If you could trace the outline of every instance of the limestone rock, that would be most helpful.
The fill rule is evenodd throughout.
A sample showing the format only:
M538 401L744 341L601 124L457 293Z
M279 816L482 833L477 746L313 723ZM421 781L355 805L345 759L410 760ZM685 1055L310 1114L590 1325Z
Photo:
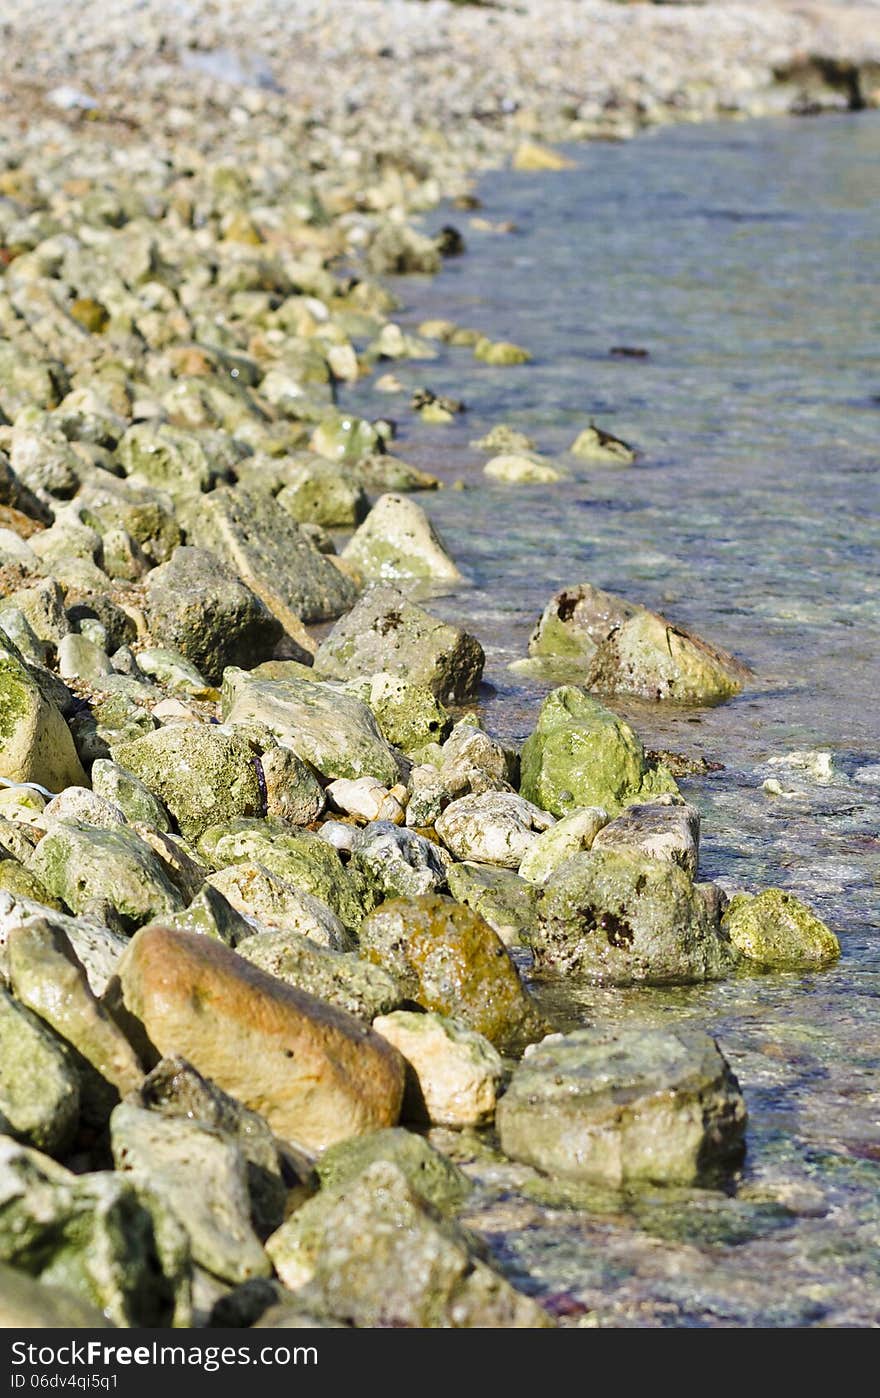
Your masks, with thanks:
M0 645L0 775L16 782L35 782L55 793L70 785L87 785L87 780L76 751L71 733L56 705L42 694L39 686L10 641Z
M685 704L717 704L740 692L751 671L731 655L654 613L641 610L611 633L596 651L585 680L586 686L609 694L620 693L633 694L647 699Z
M32 868L48 889L63 901L75 915L85 912L92 900L105 901L115 910L123 926L131 931L151 920L173 913L183 906L181 895L170 879L161 861L148 844L132 830L121 828L110 830L76 824L56 824L41 841L33 857Z
M553 819L521 797L509 792L486 792L475 795L467 795L451 803L435 822L437 834L456 859L490 863L516 870L536 839L536 833L552 826Z
M695 808L685 803L674 803L672 797L660 797L648 803L630 805L622 814L598 831L591 845L592 850L609 849L630 850L652 858L666 860L679 866L694 879L697 875L700 831L700 814Z
M400 828L387 821L376 821L356 832L352 841L350 867L363 881L379 901L394 897L416 897L444 888L446 883L446 866L441 851L432 842L410 830Z
M545 884L557 867L573 855L591 848L598 834L609 821L608 813L603 807L589 806L572 812L540 834L530 846L519 867L520 877L532 884L538 885Z
M837 937L811 910L792 894L778 889L767 889L754 896L742 893L733 896L723 917L722 926L734 947L749 960L769 968L803 967L827 965L840 957L840 947Z
M530 930L536 915L536 889L511 869L468 861L451 865L447 871L447 881L450 894L458 901L473 909L495 931L506 946L518 946L528 942Z
M289 928L255 933L238 948L240 955L272 976L369 1023L378 1015L387 1014L402 1003L403 995L395 979L381 967L360 959L356 954L334 950L318 945L309 937Z
M461 580L461 573L453 561L424 510L413 500L397 494L384 494L376 503L364 522L355 533L343 552L342 558L366 578L386 581L401 578L426 578L453 582Z
M78 1125L80 1102L79 1085L73 1066L54 1037L37 1017L0 987L0 1126L4 1132L38 1149L61 1155L71 1146Z
M485 1037L445 1017L434 1013L419 1014L404 1010L397 1010L373 1020L373 1029L398 1048L409 1068L403 1111L403 1119L453 1127L482 1126L492 1121L503 1072L501 1056Z
M245 860L227 866L210 875L204 887L222 895L242 917L256 920L263 928L283 930L307 938L316 945L336 950L347 950L351 944L351 938L344 924L327 903L256 862Z
M185 838L194 838L210 825L225 819L258 815L263 807L258 776L250 750L241 739L228 737L206 724L180 724L162 728L113 747L113 761L140 780L167 807Z

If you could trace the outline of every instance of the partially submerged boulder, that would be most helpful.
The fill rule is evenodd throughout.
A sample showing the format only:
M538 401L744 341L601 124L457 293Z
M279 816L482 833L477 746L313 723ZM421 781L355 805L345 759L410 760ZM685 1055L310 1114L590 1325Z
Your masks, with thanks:
M818 967L835 961L840 956L840 944L834 933L802 902L789 892L778 889L766 889L755 896L740 892L731 899L722 919L722 927L732 944L744 957L764 967L777 969Z
M611 694L622 693L658 701L669 701L681 704L717 704L740 693L751 672L733 656L659 615L648 611L640 611L609 634L596 651L585 680L587 687Z

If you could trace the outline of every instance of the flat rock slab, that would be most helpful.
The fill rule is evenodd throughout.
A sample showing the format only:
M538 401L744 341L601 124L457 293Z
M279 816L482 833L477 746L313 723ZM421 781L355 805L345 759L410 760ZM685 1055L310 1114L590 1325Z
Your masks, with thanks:
M697 1030L622 1030L618 1032L586 1030L551 1036L525 1054L498 1109L496 1119L502 1147L508 1155L553 1175L617 1187L649 1182L690 1184L741 1159L746 1118L745 1104L736 1079L714 1039Z

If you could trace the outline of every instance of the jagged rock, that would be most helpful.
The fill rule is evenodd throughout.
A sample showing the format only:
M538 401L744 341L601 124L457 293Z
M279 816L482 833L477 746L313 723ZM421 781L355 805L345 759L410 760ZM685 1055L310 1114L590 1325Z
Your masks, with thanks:
M17 1139L44 1151L62 1155L71 1145L79 1122L80 1096L78 1079L71 1061L41 1020L0 987L0 1129Z
M404 496L385 493L376 503L364 522L357 530L343 552L342 558L366 578L384 581L400 578L426 578L448 581L460 581L462 575L450 556L426 513L416 502Z
M406 1061L408 1069L407 1086L404 1097L403 1118L410 1121L458 1127L487 1125L494 1116L497 1093L504 1073L501 1056L485 1037L439 1014L397 1010L374 1019L372 1028L395 1046Z
M596 834L590 847L594 850L630 850L648 857L672 862L680 867L693 878L697 876L700 829L700 814L694 807L684 803L674 803L672 797L661 797L647 803L630 805L619 817L604 825Z
M520 877L533 885L545 884L556 868L572 855L591 848L598 834L609 821L608 812L602 807L592 806L576 810L553 825L539 835L526 852L519 867Z
M794 895L780 889L767 889L756 895L739 893L731 899L722 919L722 928L735 948L749 960L769 968L802 967L826 965L840 956L840 944L835 934Z

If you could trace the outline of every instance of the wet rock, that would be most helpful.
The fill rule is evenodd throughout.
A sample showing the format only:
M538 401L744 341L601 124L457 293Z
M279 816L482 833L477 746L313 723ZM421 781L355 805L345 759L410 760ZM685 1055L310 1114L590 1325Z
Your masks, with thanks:
M307 938L317 945L336 950L347 950L351 945L351 937L343 923L327 902L253 861L244 860L230 865L211 875L206 886L220 893L244 917L256 920L264 927L282 929ZM329 860L330 877L325 883L320 880L321 865L316 867L311 877L290 861L289 873L302 882L304 877L339 903L344 887L341 883L335 896L331 880L337 873L337 866Z
M426 578L449 581L461 581L461 575L424 510L410 498L394 494L384 494L377 502L343 551L342 558L366 578L384 581L400 578Z
M373 676L379 670L428 688L441 703L465 700L478 689L485 659L482 648L475 638L453 626L438 620L391 587L379 586L369 590L351 612L336 625L318 649L314 663L322 674L339 679L350 679L363 675Z
M380 732L374 717L365 704L324 684L296 678L273 679L228 668L224 676L222 710L226 726L261 724L276 738L326 777L355 779L369 775L390 788L397 781L398 761Z
M277 1135L317 1151L336 1141L397 1121L402 1097L403 1069L396 1052L351 1017L267 975L219 943L196 935L154 927L138 932L120 964L119 977L125 1012L139 1022L158 1053L182 1053L196 1068L245 1105L261 1112ZM209 1014L193 1013L193 1003L211 1007Z
M451 803L435 823L437 834L456 859L490 863L516 870L534 842L537 833L546 829L553 823L551 818L529 802L511 792L486 792L475 795L467 795Z
M517 146L512 159L512 168L519 172L558 171L574 168L574 163L553 149L535 141L523 141Z
M452 1017L482 1034L500 1050L513 1052L542 1035L545 1028L506 949L494 931L472 910L434 893L416 898L390 900L367 917L360 930L361 955L382 965L401 981L402 990L424 1007Z
M731 655L651 612L640 611L616 629L601 643L592 660L585 682L588 687L607 693L627 693L653 700L692 704L717 704L739 693L751 672Z
M0 1126L4 1132L29 1145L54 1154L63 1154L72 1144L79 1121L80 1101L79 1082L69 1058L41 1020L0 987Z
M593 424L580 432L569 449L571 454L583 460L610 465L631 465L636 459L636 453L632 447L612 434Z
M177 1221L168 1220L118 1174L105 1172L77 1176L37 1152L0 1137L0 1259L52 1286L59 1286L100 1311L116 1326L164 1326L188 1322L189 1258Z
M162 803L171 814L185 838L195 838L211 824L241 816L257 816L263 804L259 781L250 749L241 739L227 736L206 725L181 724L165 727L113 747L113 761L139 779Z
M441 256L435 240L419 233L404 223L383 222L370 242L367 258L369 270L378 275L419 273L433 275L441 268Z
M310 449L321 457L334 463L354 466L369 454L381 448L379 434L374 426L366 420L349 414L332 413L323 417L313 433L309 443Z
M540 808L562 817L578 807L602 806L613 816L631 801L678 790L673 778L662 767L650 768L641 744L631 727L578 687L566 686L552 692L542 705L536 729L525 743L521 756L521 794Z
M603 826L596 834L591 846L593 850L630 850L651 858L669 861L679 866L693 879L697 875L700 829L700 814L694 807L684 803L673 803L673 797L660 797L651 802L631 805L617 818Z
M247 939L239 948L240 955L272 976L369 1023L378 1015L388 1014L402 1003L403 995L394 978L379 966L363 961L356 954L333 950L317 945L314 940L290 928L259 932Z
M450 894L459 902L473 909L498 935L506 946L517 946L528 941L529 930L535 918L536 906L536 890L513 870L480 863L465 862L451 865L447 871L447 881Z
M524 364L530 361L532 357L527 349L507 341L493 341L484 336L476 341L473 352L475 358L489 365L496 366L511 366Z
M357 596L354 584L312 546L293 519L272 497L221 487L201 500L189 524L190 542L219 556L280 622L287 634L297 637L300 623L335 618L351 606Z
M549 462L532 455L507 453L494 456L483 466L483 474L491 479L507 484L541 484L554 483L565 479L565 473L560 470Z
M170 561L151 571L146 582L149 624L154 637L164 645L172 646L192 662L211 684L220 684L225 666L252 665L269 658L284 632L281 624L260 599L219 559L205 549L177 548Z
M471 1194L471 1182L454 1163L434 1147L422 1136L400 1127L383 1129L339 1143L323 1153L316 1166L324 1191L338 1190L354 1180L366 1169L378 1161L392 1164L402 1172L413 1189L441 1213L452 1214Z
M570 659L579 671L592 659L597 648L614 628L620 626L640 610L625 600L588 583L562 589L551 598L529 640L528 649L530 656Z
M645 1182L690 1184L738 1163L743 1153L746 1108L736 1079L714 1040L702 1032L686 1029L664 1030L624 1029L617 1031L586 1029L567 1035L553 1035L529 1051L517 1069L497 1112L497 1127L504 1152L553 1175L621 1188Z
M502 1079L503 1067L499 1053L483 1036L443 1016L431 1013L419 1014L404 1010L397 1010L374 1019L372 1028L396 1047L407 1063L408 1076L403 1109L404 1120L456 1127L487 1125L494 1116L497 1093Z
M91 775L93 793L121 810L129 823L149 825L160 831L169 831L171 827L170 817L165 808L147 786L131 773L107 759L97 759L92 766Z
M111 830L76 824L56 824L41 841L33 857L32 868L51 893L59 897L74 914L83 914L93 900L106 901L115 911L123 927L133 930L147 922L175 912L183 906L181 895L168 876L162 862L146 842L132 830L120 828Z
M492 453L526 453L534 450L536 443L523 432L504 423L498 423L481 438L470 443L472 448Z
M35 1280L22 1271L0 1264L0 1329L91 1329L114 1328L102 1312L92 1305L60 1287L43 1284Z
M345 467L320 459L309 460L301 459L286 474L286 483L277 496L278 504L298 523L313 523L332 529L355 528L366 515L368 510L367 496L357 477Z
M87 780L76 751L71 733L56 705L42 693L40 687L11 642L7 640L0 648L0 776L19 782L35 782L54 793L69 785L87 785Z
M592 806L576 810L542 832L530 846L519 865L519 876L533 885L545 884L552 874L562 863L573 855L591 848L598 834L609 821L608 812L602 807Z
M835 934L794 895L780 889L767 889L756 895L740 893L733 897L723 916L722 927L734 947L749 960L769 968L803 967L827 965L840 957L840 944Z
M361 879L377 901L399 897L416 897L439 890L446 886L446 866L440 850L429 840L408 829L400 828L388 821L378 821L369 824L355 834L352 842L350 867Z
M110 1125L114 1163L118 1172L150 1186L164 1201L189 1236L193 1260L214 1275L233 1283L269 1274L272 1267L251 1225L245 1159L238 1147L207 1126L179 1118L169 1119L125 1102L114 1110Z
M459 1229L442 1219L412 1186L397 1165L379 1160L339 1191L321 1191L266 1244L281 1278L304 1305L361 1328L468 1328L472 1327L529 1328L550 1323L535 1302L516 1293L505 1280L474 1256L469 1238Z
M634 853L611 850L573 855L552 874L539 895L537 924L530 939L537 966L588 976L599 983L616 985L645 984L684 984L722 978L734 968L739 957L722 935L706 901L686 873L676 865Z

